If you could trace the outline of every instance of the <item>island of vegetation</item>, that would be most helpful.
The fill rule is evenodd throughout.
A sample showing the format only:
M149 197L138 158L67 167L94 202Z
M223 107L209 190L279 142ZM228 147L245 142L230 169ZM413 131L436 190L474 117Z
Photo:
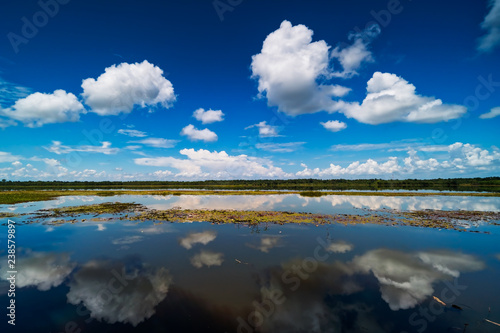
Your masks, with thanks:
M39 210L31 214L22 214L17 216L22 217L26 215L26 219L19 222L24 224L41 223L51 225L56 225L89 221L94 222L101 222L125 220L130 221L161 223L208 222L216 224L223 224L230 223L254 226L264 224L283 224L294 223L319 225L324 224L342 224L346 225L359 224L375 224L391 226L407 226L475 232L480 232L470 227L481 222L499 226L500 212L454 211L445 211L423 210L406 212L394 211L368 211L361 215L353 214L320 214L296 212L237 210L183 209L179 207L163 210L149 209L143 205L135 203L108 202L99 204L46 209Z

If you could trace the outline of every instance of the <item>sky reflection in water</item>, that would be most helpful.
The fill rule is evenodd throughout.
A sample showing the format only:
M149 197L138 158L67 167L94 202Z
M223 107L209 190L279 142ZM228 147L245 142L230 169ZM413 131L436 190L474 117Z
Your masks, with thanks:
M425 329L429 332L446 331L454 327L462 329L467 322L470 331L493 332L498 328L482 319L498 321L500 304L497 298L500 261L497 232L487 235L404 227L395 228L375 225L340 226L275 225L252 227L240 225L213 225L209 223L160 224L117 221L93 223L89 221L55 227L39 224L19 226L16 235L21 250L17 255L18 274L16 299L17 305L17 330L63 332L68 322L85 332L182 332L200 330L211 332L252 332L258 327L261 332L415 332ZM143 203L150 207L164 209L176 206L187 208L281 209L333 213L365 208L420 209L454 209L499 210L498 198L458 197L393 197L337 196L305 199L294 195L272 196L196 196L166 197L136 196L127 200ZM16 204L15 211L31 210L54 205L54 201L22 206ZM81 198L60 198L58 205L81 204ZM7 304L5 273L2 277L0 303ZM109 198L92 197L92 203L121 200L127 197ZM2 230L0 247L6 249L6 233ZM435 295L448 304L446 308L431 299ZM1 271L5 272L5 250L0 261ZM452 304L459 305L463 310L453 309Z

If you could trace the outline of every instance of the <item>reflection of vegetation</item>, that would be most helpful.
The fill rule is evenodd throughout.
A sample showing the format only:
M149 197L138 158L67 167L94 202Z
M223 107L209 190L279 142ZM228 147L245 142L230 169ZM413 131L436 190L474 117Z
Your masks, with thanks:
M122 220L164 222L209 222L218 224L233 223L254 226L265 225L269 223L279 224L296 223L315 224L313 225L336 223L348 225L353 224L375 224L395 226L409 226L444 229L451 229L463 231L469 226L463 222L496 221L500 220L500 212L456 211L441 211L427 210L408 212L387 211L381 212L370 212L363 215L347 214L320 214L293 212L267 211L206 210L202 209L190 209L174 208L166 210L160 210L148 209L142 205L133 203L120 203L116 202L82 206L58 208L37 211L28 223L43 221L44 219L56 217L60 219L49 221L49 224L76 223L75 216L92 214L96 216L110 214L122 214L118 218ZM72 220L64 220L63 217L72 217ZM103 218L98 221L112 220L109 218Z
M118 195L159 195L163 196L172 195L176 196L185 195L266 195L289 194L298 194L309 197L317 197L325 195L345 195L368 196L433 196L437 195L454 196L473 196L500 197L500 193L474 193L444 192L440 193L430 192L377 192L321 191L307 191L301 192L297 191L257 190L164 190L119 190L113 191L91 190L32 190L28 191L20 190L14 190L12 191L0 191L0 204L12 204L25 202L42 201L51 200L63 196L99 196L106 197Z
M425 180L419 179L394 180L372 179L358 179L354 180L338 179L323 180L319 179L260 180L215 180L186 182L182 181L168 181L164 182L154 181L114 182L107 181L101 182L84 182L80 181L70 182L52 181L54 182L32 181L25 182L15 181L0 182L0 190L26 190L49 189L53 190L74 189L170 189L182 188L205 189L228 189L291 190L310 191L323 189L328 190L384 190L391 189L414 190L429 190L478 191L500 192L500 177L480 178L430 179Z

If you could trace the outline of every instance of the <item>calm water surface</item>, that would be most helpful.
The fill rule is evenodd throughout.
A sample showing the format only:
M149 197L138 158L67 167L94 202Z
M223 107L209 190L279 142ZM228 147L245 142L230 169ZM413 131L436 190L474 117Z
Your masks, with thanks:
M42 224L18 225L16 233L17 256L16 327L8 326L5 314L0 324L1 332L302 332L464 332L498 332L499 327L484 320L500 321L499 279L500 267L499 227L478 226L478 230L489 230L491 234L373 225L261 225L254 227L243 225L215 225L208 223L142 223L115 220L107 222L87 222L54 226ZM265 196L135 196L101 197L64 197L52 201L0 206L2 212L30 212L44 208L114 201L137 202L156 209L185 208L280 210L308 212L361 214L380 209L415 210L426 209L500 211L500 198L435 196L422 197L328 196L308 199L295 195L269 195ZM0 265L3 279L0 283L0 303L4 310L8 303L6 273L7 232L4 225L0 234ZM445 307L433 300L433 295L445 302Z

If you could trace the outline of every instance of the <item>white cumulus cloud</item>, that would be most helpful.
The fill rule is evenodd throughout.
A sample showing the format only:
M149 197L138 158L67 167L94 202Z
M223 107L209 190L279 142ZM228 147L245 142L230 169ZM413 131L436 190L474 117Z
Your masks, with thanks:
M223 115L224 117L224 113L220 110L205 110L202 108L198 108L200 109L195 110L193 114L193 115L197 120L202 122L202 124L208 124L216 122L220 122L224 120Z
M218 140L218 137L216 133L208 129L206 129L200 130L194 127L194 125L190 124L189 125L183 128L180 134L183 135L187 136L191 141L196 141L213 142Z
M182 149L179 154L185 155L187 159L182 159L171 157L139 158L134 159L135 164L159 167L172 167L178 170L176 177L194 177L199 179L214 178L234 178L269 177L285 177L290 175L284 172L281 168L273 166L272 162L262 159L245 155L229 155L224 151L219 152L215 151L211 152L203 149L198 150L190 149Z
M259 97L266 97L269 106L277 106L280 111L292 116L325 110L332 112L338 110L337 102L332 99L346 94L350 89L336 85L318 83L318 81L327 79L331 76L329 47L324 40L312 42L313 31L303 25L292 26L291 22L284 20L276 31L269 34L263 43L261 52L253 56L251 65L252 77L258 80Z
M336 120L333 120L325 122L320 122L321 125L326 129L333 132L337 132L347 128L347 125L343 122L341 122Z
M76 96L63 90L56 90L51 94L41 93L37 92L29 95L27 97L17 100L11 108L4 109L0 109L0 114L23 123L28 127L40 127L46 124L69 122L77 122L80 118L80 114L85 112L83 105L79 102Z
M356 119L360 122L374 125L398 121L404 122L433 123L459 118L468 110L463 106L457 105L445 104L439 99L417 95L415 86L402 78L394 74L388 73L375 72L367 84L367 94L361 105L357 102L344 104L342 110L347 117Z
M141 63L123 63L106 68L104 73L100 75L97 79L90 78L83 80L82 85L83 91L82 95L86 104L91 107L91 111L103 116L108 115L117 115L121 113L130 113L135 105L143 107L160 105L168 109L176 99L172 83L163 76L163 70L145 60Z

